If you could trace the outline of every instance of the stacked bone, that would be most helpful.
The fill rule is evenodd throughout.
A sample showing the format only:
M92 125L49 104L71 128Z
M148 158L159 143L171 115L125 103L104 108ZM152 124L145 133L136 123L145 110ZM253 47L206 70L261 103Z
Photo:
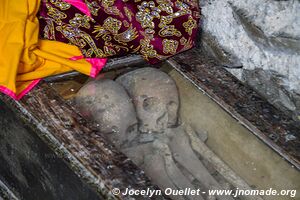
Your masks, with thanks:
M116 147L130 158L136 165L140 166L151 179L156 184L162 189L171 188L175 190L188 188L195 189L199 188L203 191L209 189L224 189L216 179L211 174L203 164L195 152L210 160L213 157L213 161L221 171L229 171L228 177L236 177L222 162L213 156L204 153L202 152L211 152L207 149L199 152L200 146L206 148L203 142L196 136L199 136L190 126L178 123L179 97L177 88L174 80L165 73L157 69L151 68L141 68L125 74L119 77L115 81L107 79L102 79L89 82L77 93L76 102L79 109L88 119L95 120L99 125L100 131L106 134L109 140L114 143ZM205 195L192 195L182 196L174 195L170 197L176 200L193 199L234 199L228 196L209 197ZM240 178L236 178L229 182L236 187L245 188ZM241 183L235 184L237 179Z

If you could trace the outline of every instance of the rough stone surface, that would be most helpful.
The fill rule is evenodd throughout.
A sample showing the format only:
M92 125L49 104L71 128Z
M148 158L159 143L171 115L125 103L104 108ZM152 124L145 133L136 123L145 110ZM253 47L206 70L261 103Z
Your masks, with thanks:
M299 102L300 98L296 94L290 93L282 86L282 82L284 81L282 76L273 71L258 69L253 70L243 70L242 77L245 82L260 93L262 95L266 97L270 103L274 105L284 111L291 114L296 120L300 113L297 109L297 107L300 108Z
M202 9L202 25L203 29L202 38L202 44L222 64L227 65L239 66L242 65L244 69L236 69L228 70L240 79L247 82L256 89L268 99L276 105L281 104L282 110L288 110L294 114L299 116L300 107L299 105L300 83L300 17L299 13L300 7L300 1L295 0L283 1L253 0L242 0L238 1L228 0L203 0L199 2ZM264 70L263 75L256 77L257 81L253 80L253 75L257 73L257 69ZM280 76L280 81L271 83L269 79L278 79ZM265 93L270 90L278 90L271 94ZM271 78L264 80L266 74Z

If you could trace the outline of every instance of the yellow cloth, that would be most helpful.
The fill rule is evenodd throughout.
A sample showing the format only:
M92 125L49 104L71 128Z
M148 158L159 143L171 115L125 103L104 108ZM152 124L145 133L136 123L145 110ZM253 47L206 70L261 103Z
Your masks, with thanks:
M81 71L79 72L89 75L91 71L91 64L84 59L74 61L69 58L82 55L78 47L55 41L39 40L39 24L36 15L39 8L40 0L0 0L0 91L1 91L15 98L16 98L33 84L36 79L73 70Z

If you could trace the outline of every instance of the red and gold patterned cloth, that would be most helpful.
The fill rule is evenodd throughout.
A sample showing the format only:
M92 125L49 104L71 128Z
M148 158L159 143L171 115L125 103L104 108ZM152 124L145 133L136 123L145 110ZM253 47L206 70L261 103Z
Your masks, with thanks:
M153 64L177 53L184 51L193 47L196 36L200 14L197 0L93 0L64 0L42 0L39 14L40 30L40 35L43 39L54 40L78 46L81 50L83 55L88 58L101 58L121 56L130 53L139 53L149 62Z

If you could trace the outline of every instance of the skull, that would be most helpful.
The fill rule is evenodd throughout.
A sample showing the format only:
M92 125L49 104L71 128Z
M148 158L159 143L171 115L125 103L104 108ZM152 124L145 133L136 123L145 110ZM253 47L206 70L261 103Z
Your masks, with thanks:
M107 79L99 79L101 80L92 81L87 84L83 87L80 90L77 94L75 99L76 105L83 116L87 117L88 119L96 121L99 125L99 130L107 135L110 140L118 147L125 142L135 137L136 131L137 120L135 111L134 106L132 102L124 88L119 84L111 80Z
M133 100L134 105L136 106L136 110L139 123L139 131L146 133L152 132L161 133L167 128L177 125L177 119L179 104L179 100L177 88L174 80L165 73L159 70L154 68L147 67L135 70L125 74L119 77L116 81L124 86Z

